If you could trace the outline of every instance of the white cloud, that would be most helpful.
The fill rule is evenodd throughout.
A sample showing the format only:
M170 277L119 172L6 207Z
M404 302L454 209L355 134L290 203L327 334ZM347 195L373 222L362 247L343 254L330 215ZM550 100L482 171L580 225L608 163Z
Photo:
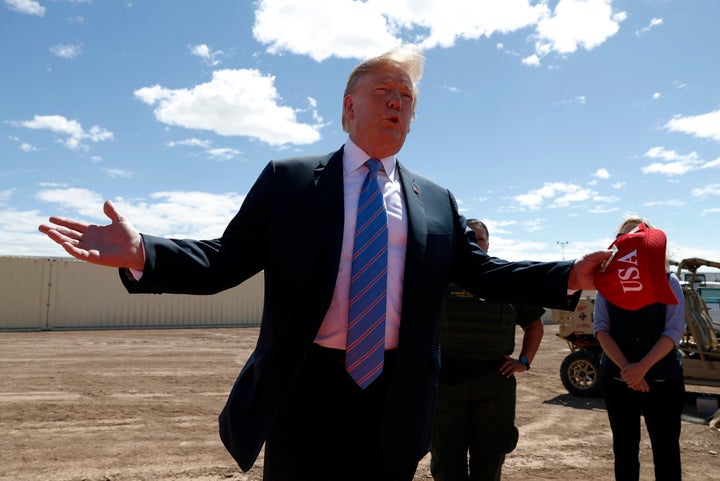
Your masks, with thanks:
M701 169L704 169L720 167L720 157L717 158L717 159L703 163L702 166L698 167Z
M720 196L720 184L711 184L704 187L692 189L691 194L695 197L704 197L710 195L716 196Z
M132 172L125 170L114 168L107 168L103 169L108 176L112 178L117 178L115 177L124 178L128 178L132 177Z
M560 0L556 6L552 15L542 19L537 26L537 35L536 50L539 54L544 55L552 51L562 54L574 53L580 46L590 51L604 42L619 31L619 24L626 19L626 12L613 12L611 0Z
M5 0L5 5L11 10L20 13L39 16L44 16L46 9L39 2L32 0Z
M22 143L19 147L20 150L24 152L35 152L39 150L39 149L32 145L28 143Z
M680 159L682 157L676 152L672 150L666 150L660 146L650 148L644 155L650 158L660 158L667 161ZM694 153L689 155L692 157L697 155Z
M0 191L0 205L5 203L10 200L13 196L15 192L16 189L5 189L7 190Z
M187 139L178 141L172 141L167 144L169 147L184 146L190 146L204 148L208 148L212 145L211 141L194 138Z
M534 25L544 16L548 14L548 8L543 4L532 5L528 0L495 0L480 2L473 0L452 0L441 2L418 2L410 0L399 2L387 2L383 0L373 0L372 3L377 10L388 17L392 26L400 26L425 32L420 43L424 48L445 47L452 47L457 40L466 39L471 40L490 36L495 33L508 33Z
M59 256L66 255L64 250L38 232L38 226L42 223L47 222L47 217L41 216L37 210L20 210L12 208L0 208L0 255L6 256L39 255Z
M548 247L546 243L542 242L532 241L510 238L501 234L494 236L491 233L489 251L490 255L509 260L519 260L527 258L530 251L532 254L532 259L540 261L560 258L560 254L546 254Z
M210 239L221 236L227 225L237 212L245 197L234 193L216 194L201 192L166 191L153 193L148 198L136 199L117 198L112 200L117 210L133 224L139 231L164 237ZM66 216L104 225L109 221L102 211L103 198L99 193L81 188L51 188L37 192L38 199L51 203Z
M521 60L521 62L525 65L531 66L535 66L536 67L541 65L540 60L540 59L537 54L533 54L531 55L526 57Z
M87 189L79 188L52 188L39 191L36 195L37 199L48 202L54 203L60 205L65 210L69 210L83 217L97 218L98 210L102 215L102 208L103 198L98 194Z
M702 210L702 215L713 214L720 214L720 208L708 208ZM711 257L716 258L720 257L719 255L716 255Z
M258 4L253 34L258 41L267 45L269 53L280 53L284 51L309 56L317 61L321 61L332 56L343 58L364 58L388 49L400 43L396 37L389 32L390 26L374 1L360 2L349 0L334 0L330 2L319 0L305 0L301 3L294 0L261 0Z
M544 229L547 223L547 219L534 219L523 222L523 226L527 232L535 232L540 231Z
M514 260L527 258L527 253L532 251L534 259L541 259L543 257L540 253L547 250L548 246L542 242L537 242L522 240L523 234L519 235L515 234L515 228L519 227L527 231L532 232L540 230L547 226L547 219L535 219L526 221L521 224L515 221L509 220L496 220L488 218L481 218L488 228L490 245L489 250L490 254L501 258Z
M588 213L595 214L605 214L619 211L620 209L617 207L612 207L607 204L600 204L602 205L597 205L593 207L588 210Z
M695 116L676 116L664 126L671 132L680 132L690 134L696 137L714 140L720 142L720 109L708 113Z
M537 209L546 201L552 200L549 207L566 207L574 203L581 202L590 199L595 193L591 190L577 185L558 182L546 183L543 187L531 191L526 194L517 195L514 198L522 207L532 209Z
M140 88L134 92L135 96L146 104L155 106L154 113L157 121L190 129L209 130L221 135L254 137L271 145L277 146L287 144L309 144L319 140L321 124L310 125L298 122L296 116L297 110L279 104L281 99L274 86L275 77L262 75L259 71L252 69L214 71L210 82L198 85L190 89L169 89L158 85Z
M589 189L579 188L575 188L563 193L563 195L559 195L551 205L554 207L565 207L571 204L587 200L592 197L593 191Z
M657 206L679 207L683 207L687 205L687 202L678 200L674 200L670 200L656 201L652 201L644 203L643 205L648 207Z
M157 192L144 199L113 199L116 208L140 231L164 237L208 239L219 237L244 200L244 196L233 193L215 194L200 192ZM67 256L64 250L37 231L37 226L48 221L47 217L40 215L37 210L19 211L13 208L2 208L4 201L13 195L11 191L2 191L0 195L0 255ZM62 215L92 223L106 224L110 221L102 212L103 197L98 193L84 188L69 188L58 185L47 184L35 195L39 200L53 204L52 210Z
M640 36L640 35L648 32L654 28L662 25L664 21L660 18L652 18L649 24L645 27L635 32L636 36Z
M660 161L651 163L640 170L644 173L656 173L671 176L685 174L692 171L720 167L720 158L710 161L704 161L699 158L696 152L684 155L679 154L673 150L666 150L661 147L653 147L647 151L644 155L649 158L654 159L660 159Z
M308 0L301 2L294 0L262 0L258 2L253 33L258 42L266 44L268 52L278 54L286 51L296 54L309 56L319 62L333 56L341 58L365 58L386 50L404 41L418 43L422 48L451 47L459 40L470 40L534 28L535 52L522 58L524 64L534 66L539 65L540 58L552 52L563 54L572 53L580 47L591 50L619 31L619 24L627 15L623 12L614 12L609 0L560 0L552 12L546 2L532 2L528 0L448 0L436 2L369 0L362 2L351 0ZM497 48L503 50L505 45L497 43Z
M603 168L599 168L593 175L592 173L593 177L596 177L600 179L606 179L610 178L610 174L607 169Z
M589 252L596 251L598 247L608 245L609 241L604 239L599 241L595 240L589 241L569 240L561 235L555 236L551 234L544 236L545 240L539 241L522 240L527 235L523 233L516 235L511 231L501 230L497 232L491 226L493 221L482 219L488 225L490 232L490 244L489 253L494 256L509 260L533 259L539 261L555 261L561 258L568 259L578 258ZM533 232L548 229L548 219L534 219L522 223L521 227L526 231Z
M324 123L324 120L317 109L317 100L312 97L307 97L307 100L311 110L312 110L312 115L313 119L317 124L321 124Z
M242 154L239 150L231 148L222 148L212 147L212 141L193 138L177 141L168 142L169 147L183 146L200 148L204 151L208 158L221 161L230 160Z
M226 161L237 157L242 154L239 150L231 148L226 147L222 148L211 148L205 151L209 158L220 161Z
M659 92L655 92L652 94L652 98L655 100L662 98L664 96Z
M592 199L597 202L606 203L615 203L620 201L620 197L616 196L593 195Z
M9 121L8 123L14 126L37 130L48 130L65 138L59 142L67 148L73 150L81 149L86 151L90 148L83 142L88 141L95 143L113 139L113 133L98 126L93 126L87 131L83 129L80 123L75 120L71 120L59 115L50 115L46 116L36 115L33 120L23 121Z
M61 58L69 59L73 59L80 55L82 51L82 46L75 44L59 44L50 48L51 52L57 56Z
M209 47L205 44L200 44L198 45L193 45L189 46L190 52L193 55L201 58L206 64L212 66L216 66L222 62L216 58L224 53L220 50L212 52Z
M578 95L570 99L563 100L558 103L561 105L575 104L579 104L581 105L586 104L587 101L586 96L582 95Z
M491 241L495 235L508 234L512 234L512 230L507 228L517 224L517 222L513 220L497 220L486 218L481 218L482 222L487 226Z

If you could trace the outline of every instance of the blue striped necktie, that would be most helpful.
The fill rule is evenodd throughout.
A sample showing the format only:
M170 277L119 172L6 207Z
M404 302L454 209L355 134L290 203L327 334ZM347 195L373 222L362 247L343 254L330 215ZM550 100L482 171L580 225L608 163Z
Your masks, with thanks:
M387 217L382 194L377 179L382 163L376 159L370 159L365 163L369 171L362 185L358 204L350 287L348 330L346 354L346 370L363 390L379 376L383 368L385 336L388 236Z

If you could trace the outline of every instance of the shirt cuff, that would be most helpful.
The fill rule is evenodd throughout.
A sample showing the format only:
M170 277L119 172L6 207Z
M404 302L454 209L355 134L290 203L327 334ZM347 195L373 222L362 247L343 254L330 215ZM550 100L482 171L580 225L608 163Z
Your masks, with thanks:
M130 268L128 269L135 281L139 281L142 277L144 271ZM146 258L146 254L144 244L144 240L141 235L141 249L143 257L143 263L145 262Z

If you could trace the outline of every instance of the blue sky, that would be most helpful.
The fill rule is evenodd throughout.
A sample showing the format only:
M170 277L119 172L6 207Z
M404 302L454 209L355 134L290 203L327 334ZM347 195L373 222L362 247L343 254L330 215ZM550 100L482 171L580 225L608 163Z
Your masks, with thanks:
M0 255L64 256L64 251L36 230L53 213L105 224L101 203L108 198L143 232L170 237L214 238L220 235L264 165L271 159L335 151L347 138L340 125L342 93L348 73L360 60L407 41L421 45L427 55L416 120L399 158L401 162L452 190L464 215L487 220L491 233L490 253L508 259L554 260L607 247L624 215L642 214L667 233L672 258L701 257L720 262L720 65L718 61L720 4L717 0L487 0L378 0L154 1L4 0L0 8L0 93Z

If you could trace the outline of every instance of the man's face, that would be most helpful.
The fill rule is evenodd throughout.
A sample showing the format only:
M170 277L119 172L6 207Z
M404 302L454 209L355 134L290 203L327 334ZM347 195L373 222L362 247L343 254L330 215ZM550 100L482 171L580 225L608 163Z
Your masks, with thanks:
M396 154L401 148L408 132L413 113L413 87L409 76L399 67L392 65L381 65L362 76L353 92L345 96L343 106L348 122L348 129L351 139L362 149L371 156L379 159Z
M487 253L489 248L489 241L488 236L484 229L479 225L473 225L469 227L471 228L475 234L476 239L476 243Z

